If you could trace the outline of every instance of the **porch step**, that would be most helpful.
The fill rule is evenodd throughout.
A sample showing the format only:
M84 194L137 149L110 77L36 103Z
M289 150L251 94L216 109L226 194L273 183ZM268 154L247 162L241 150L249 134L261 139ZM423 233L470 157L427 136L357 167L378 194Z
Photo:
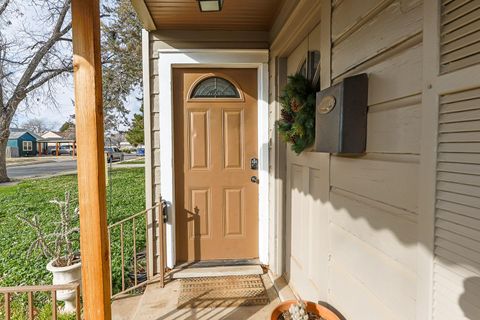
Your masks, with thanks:
M174 279L194 278L201 277L211 277L228 276L251 275L260 275L264 273L262 267L259 265L243 265L239 266L227 266L205 267L188 268L173 272L172 277Z

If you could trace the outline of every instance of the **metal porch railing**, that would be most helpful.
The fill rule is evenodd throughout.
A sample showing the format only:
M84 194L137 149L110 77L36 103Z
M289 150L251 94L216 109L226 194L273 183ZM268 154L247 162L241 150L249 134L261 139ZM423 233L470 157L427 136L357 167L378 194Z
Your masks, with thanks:
M111 285L112 299L132 292L145 286L153 280L158 280L163 288L165 273L165 213L166 205L164 201L159 200L154 206L108 226L108 236L110 248ZM3 294L5 320L12 320L12 301L22 295L26 295L28 299L27 315L30 320L35 319L35 293L51 293L52 319L57 320L58 311L57 292L63 290L76 290L76 319L81 320L81 295L79 282L62 285L22 286L8 287L0 287L0 298ZM140 260L145 260L145 265L139 264ZM114 259L117 254L119 259Z
M12 320L12 311L11 307L13 299L19 295L26 294L28 298L28 307L27 311L28 319L33 320L35 317L35 303L34 294L41 292L51 292L52 318L53 320L57 320L58 314L57 292L63 290L74 290L76 294L75 303L76 301L76 319L79 320L81 319L80 283L71 283L73 284L59 285L31 286L1 287L0 288L0 295L4 295L4 308L5 320Z
M153 280L158 280L162 286L164 285L165 267L165 241L164 218L165 202L160 200L154 206L115 223L111 224L108 228L108 234L110 250L111 287L112 299L135 291L143 287Z

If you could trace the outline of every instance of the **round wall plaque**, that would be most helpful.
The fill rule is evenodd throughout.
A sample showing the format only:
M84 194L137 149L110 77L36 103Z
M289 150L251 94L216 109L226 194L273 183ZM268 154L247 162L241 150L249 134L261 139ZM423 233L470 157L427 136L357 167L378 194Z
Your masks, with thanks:
M320 114L326 114L332 111L334 108L336 104L336 100L334 96L329 95L322 98L318 106L318 109L317 109Z

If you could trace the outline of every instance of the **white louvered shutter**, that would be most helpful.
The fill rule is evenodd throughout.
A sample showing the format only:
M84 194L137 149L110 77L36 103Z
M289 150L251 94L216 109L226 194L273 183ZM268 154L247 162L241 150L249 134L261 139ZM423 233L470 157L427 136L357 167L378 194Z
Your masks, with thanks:
M444 73L464 68L476 64L480 63L480 0L442 0L442 6L440 23L441 27L440 52L440 71Z
M437 185L435 223L434 299L434 319L480 319L480 88L472 90L464 91L440 96L438 148L437 161Z

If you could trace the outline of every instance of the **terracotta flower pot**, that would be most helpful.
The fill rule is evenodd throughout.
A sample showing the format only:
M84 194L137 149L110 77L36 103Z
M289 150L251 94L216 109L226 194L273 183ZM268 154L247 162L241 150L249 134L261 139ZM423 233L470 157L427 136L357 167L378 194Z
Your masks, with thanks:
M341 320L338 316L330 310L323 306L309 301L305 301L306 307L306 312L313 313L320 316L326 320ZM289 310L290 306L299 302L295 300L287 300L278 305L273 311L271 315L271 320L278 320L279 316L284 312Z

